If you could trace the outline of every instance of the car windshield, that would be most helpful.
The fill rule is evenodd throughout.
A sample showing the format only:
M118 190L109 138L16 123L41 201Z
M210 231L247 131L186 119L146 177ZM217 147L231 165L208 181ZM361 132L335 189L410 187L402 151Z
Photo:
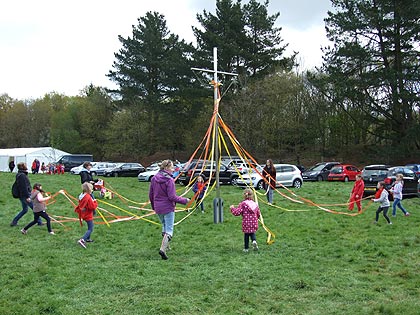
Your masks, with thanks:
M378 169L366 169L362 171L363 175L363 176L370 177L386 177L388 173L388 170Z
M319 171L323 170L323 169L325 166L325 164L318 164L320 165L316 165L312 167L309 169L307 170L310 171Z
M343 167L335 167L331 169L331 173L334 174L338 174L342 173L343 169Z

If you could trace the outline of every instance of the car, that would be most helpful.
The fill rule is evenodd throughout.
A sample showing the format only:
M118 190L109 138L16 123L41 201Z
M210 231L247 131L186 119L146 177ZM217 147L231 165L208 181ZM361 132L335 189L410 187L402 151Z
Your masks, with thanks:
M54 164L60 164L64 165L64 172L68 172L72 169L70 168L76 167L88 161L91 162L93 161L93 156L90 154L70 154L68 155L64 155L60 157L60 159Z
M236 161L232 161L226 166L229 168L236 171L237 170L242 173L247 172L256 168L259 165L257 165L253 163L249 164L241 161L241 162Z
M117 177L121 176L130 177L137 177L139 173L144 172L145 168L139 163L117 163L116 167L105 169L104 174L104 175L109 177L112 176Z
M154 176L159 172L159 168L157 169L151 170L139 173L138 176L137 175L139 181L150 182L153 177Z
M302 177L304 181L322 181L327 180L331 169L335 166L342 164L339 162L321 162L323 163L318 163L305 171L305 172L302 173Z
M282 185L287 187L291 187L300 188L303 183L303 179L301 175L301 171L299 169L296 165L288 164L273 164L276 169L276 187L280 187ZM264 189L264 182L263 177L259 174L262 174L263 166L257 167L258 172L254 171L254 170L249 173L245 174L241 176L237 179L236 185L241 187L250 186L254 187L256 189Z
M216 174L216 164L214 161L213 164L209 161L204 162L203 160L193 160L189 163L186 163L183 167L180 173L178 180L181 184L188 185L196 177L200 175L206 182L211 176L211 182L214 182ZM220 162L219 179L219 183L224 184L229 184L235 185L239 175L237 171L228 167L224 164Z
M107 169L111 169L116 167L117 163L107 162L95 162L95 164L92 163L92 167L90 170L91 175L94 176L104 176L105 174L105 170Z
M356 175L362 174L361 173L361 172L356 166L352 165L344 164L346 165L338 165L333 167L330 172L328 176L328 181L342 181L346 182L351 181L355 181L356 179Z
M83 168L83 167L84 162L83 164L82 164L78 166L73 167L70 169L70 173L74 175L79 175ZM95 162L91 162L92 166L93 166L97 163Z
M404 165L416 173L417 176L420 177L420 164L406 164L408 165Z
M160 169L160 165L162 161L157 161L150 164L150 165L146 167L146 171L158 170Z
M398 166L390 167L387 165L367 165L362 171L362 177L365 185L364 192L364 196L374 195L377 189L377 183L380 181L384 181L386 185L386 189L390 190L395 181L396 174L400 173L403 174L403 179L404 183L403 190L403 196L414 196L418 194L418 184L419 178L412 170L407 167L403 166Z

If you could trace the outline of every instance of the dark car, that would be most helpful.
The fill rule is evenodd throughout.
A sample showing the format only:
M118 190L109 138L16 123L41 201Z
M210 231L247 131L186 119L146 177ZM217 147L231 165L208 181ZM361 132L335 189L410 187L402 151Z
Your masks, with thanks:
M342 164L339 162L322 162L324 163L319 163L308 169L304 172L302 173L302 177L304 181L323 181L328 179L328 176L331 170L334 166Z
M416 173L417 176L420 177L420 164L407 164L406 167L407 167L413 171L415 173Z
M403 173L403 179L404 183L403 190L403 196L416 196L418 193L418 177L412 170L407 167L403 166L398 166L390 167L386 165L370 165L363 168L362 175L365 187L364 192L364 196L374 195L377 189L377 183L380 181L384 181L387 189L391 189L394 183L396 178L396 174ZM393 198L390 196L391 200Z
M143 172L146 170L145 169L141 164L137 163L118 163L115 167L106 169L105 168L104 175L109 177L112 176L117 177L121 176L130 177L137 177L139 173Z
M186 185L196 177L200 175L206 182L212 176L211 182L214 182L216 174L216 164L214 161L213 165L208 161L205 162L201 160L194 160L189 163L185 164L180 172L178 180L182 184ZM224 184L235 184L239 176L238 172L234 169L229 168L224 164L220 164L219 179L219 183Z

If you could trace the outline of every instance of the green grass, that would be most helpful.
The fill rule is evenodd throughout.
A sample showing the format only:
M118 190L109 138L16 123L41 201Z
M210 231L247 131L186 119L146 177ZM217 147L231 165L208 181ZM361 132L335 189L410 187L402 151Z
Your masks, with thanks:
M139 220L112 224L110 228L105 225L96 225L92 237L96 241L85 250L76 244L76 240L85 232L86 226L80 227L77 222L65 224L67 228L54 224L55 236L48 235L45 227L33 226L25 237L19 230L33 218L30 213L24 216L17 227L10 227L9 223L19 210L19 201L11 197L10 188L14 178L13 174L0 173L0 203L1 271L0 314L247 314L418 314L420 307L420 270L419 198L403 200L403 204L413 215L404 218L400 211L390 227L382 217L378 225L372 225L375 207L370 207L362 215L354 217L326 213L313 207L286 202L281 196L275 194L275 203L287 209L310 210L306 212L289 212L261 205L266 225L277 235L274 245L265 245L266 233L261 227L257 234L261 251L244 254L240 219L229 214L229 204L238 204L242 197L240 188L221 186L225 207L223 224L213 224L212 205L213 194L205 200L206 214L193 214L176 228L168 261L163 261L158 254L161 239L159 226ZM324 183L306 183L297 193L319 203L333 203L346 202L353 183ZM67 175L62 176L30 175L31 184L40 181L47 191L55 192L62 188L77 197L80 187L79 176ZM139 183L136 178L111 178L106 181L126 198L141 202L147 201L148 183ZM66 199L60 196L49 208L49 214L74 216L73 209ZM121 204L114 198L111 203ZM335 210L346 210L336 206Z

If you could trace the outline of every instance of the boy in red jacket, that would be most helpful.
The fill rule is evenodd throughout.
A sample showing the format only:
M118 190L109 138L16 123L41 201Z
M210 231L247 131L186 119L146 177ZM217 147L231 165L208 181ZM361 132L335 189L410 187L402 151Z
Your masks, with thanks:
M78 214L80 223L82 226L82 220L86 221L88 229L82 238L78 240L78 244L84 248L86 248L86 242L94 242L90 238L92 232L94 228L93 215L94 212L97 207L97 201L92 198L91 194L93 190L92 184L86 182L82 184L82 188L83 192L79 195L79 203L75 210Z
M351 212L352 211L354 207L354 203L356 203L358 210L359 214L362 211L361 200L363 196L364 190L364 183L361 175L359 174L357 175L356 176L356 180L350 195L349 203L348 208Z

